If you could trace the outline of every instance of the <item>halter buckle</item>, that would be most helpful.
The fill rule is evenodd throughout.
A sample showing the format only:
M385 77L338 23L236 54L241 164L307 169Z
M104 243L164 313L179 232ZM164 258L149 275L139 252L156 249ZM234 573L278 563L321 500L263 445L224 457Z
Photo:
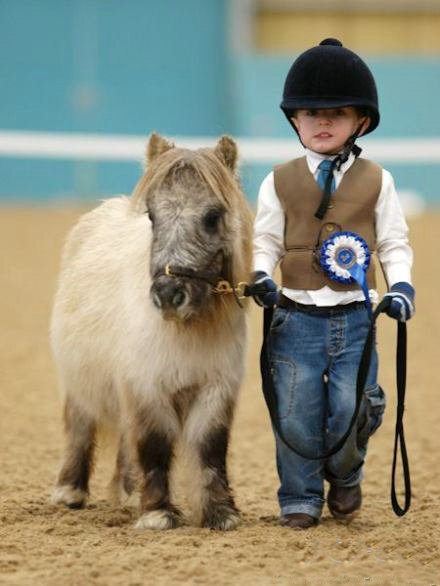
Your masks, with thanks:
M220 294L222 294L233 293L234 291L229 282L225 280L222 280L217 283L217 285L213 288L213 292Z
M239 282L235 288L231 286L229 282L225 280L220 280L217 284L213 289L213 292L219 294L228 294L232 293L236 295L239 299L243 299L246 297L245 293L248 283L244 282Z
M248 283L246 282L239 282L235 290L237 295L239 299L243 299L246 297L245 293L248 286Z

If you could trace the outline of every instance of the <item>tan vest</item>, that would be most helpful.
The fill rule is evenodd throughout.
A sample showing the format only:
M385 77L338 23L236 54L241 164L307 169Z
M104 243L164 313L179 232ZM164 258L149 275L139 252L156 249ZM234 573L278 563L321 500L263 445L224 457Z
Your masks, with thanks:
M376 247L375 222L375 209L382 185L382 168L366 159L358 158L344 174L337 190L332 194L330 204L322 221L314 216L322 197L322 191L315 180L307 165L306 156L275 167L274 172L275 189L285 213L285 224L284 241L286 252L281 261L282 285L290 289L309 290L317 290L326 285L334 290L341 291L360 288L356 283L343 285L328 278L319 264L318 255L321 244L336 231L347 230L358 234L365 239L372 254ZM374 261L372 256L367 275L369 289L376 287Z

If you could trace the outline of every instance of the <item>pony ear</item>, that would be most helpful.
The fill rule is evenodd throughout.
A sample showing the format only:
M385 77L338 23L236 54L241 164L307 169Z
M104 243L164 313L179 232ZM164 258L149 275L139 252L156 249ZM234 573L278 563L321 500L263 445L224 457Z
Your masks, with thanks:
M238 155L238 151L237 146L234 140L230 137L224 134L219 140L214 150L214 152L219 159L234 173L236 167Z
M146 154L146 162L150 163L159 156L168 150L174 148L174 144L168 141L157 133L153 132L150 137L147 145Z

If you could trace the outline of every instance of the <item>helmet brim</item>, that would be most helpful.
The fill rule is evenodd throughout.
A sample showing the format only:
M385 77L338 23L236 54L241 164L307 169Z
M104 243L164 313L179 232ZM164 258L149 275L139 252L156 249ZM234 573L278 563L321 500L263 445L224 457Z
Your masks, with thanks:
M344 97L344 99L338 98L321 98L305 97L299 98L283 99L280 105L280 107L293 127L297 130L291 122L291 119L297 109L321 109L353 106L354 107L365 108L370 119L370 123L363 135L370 133L378 126L380 119L380 115L375 104L370 103L364 99L356 98Z

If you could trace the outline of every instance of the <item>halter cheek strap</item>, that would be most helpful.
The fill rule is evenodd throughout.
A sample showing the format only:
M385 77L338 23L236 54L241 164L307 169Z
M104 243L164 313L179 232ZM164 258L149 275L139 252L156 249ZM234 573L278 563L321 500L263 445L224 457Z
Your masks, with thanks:
M223 260L221 273L207 270L197 270L192 268L168 264L162 269L157 270L153 277L155 279L163 275L171 277L180 277L188 279L200 280L207 283L212 286L212 292L216 294L232 294L240 307L243 307L241 300L250 295L248 283L244 282L240 282L235 286L233 282L232 259L222 251Z
M183 267L175 265L167 264L162 271L162 268L156 272L153 277L155 279L163 275L174 277L181 277L189 279L195 279L203 281L213 286L217 285L218 279L218 275L212 272L206 271L200 271L187 267Z

